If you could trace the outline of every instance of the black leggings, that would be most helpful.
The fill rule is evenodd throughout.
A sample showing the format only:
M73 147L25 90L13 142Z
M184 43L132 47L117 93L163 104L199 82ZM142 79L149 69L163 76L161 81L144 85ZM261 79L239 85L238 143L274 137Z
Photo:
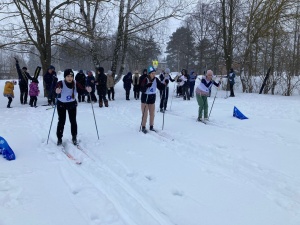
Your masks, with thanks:
M71 124L71 131L72 137L77 135L77 123L76 119L77 109L78 108L74 107L71 109L67 109L63 107L57 107L58 117L57 134L57 138L61 139L63 136L64 127L66 119L66 111L68 111L69 119L69 120Z

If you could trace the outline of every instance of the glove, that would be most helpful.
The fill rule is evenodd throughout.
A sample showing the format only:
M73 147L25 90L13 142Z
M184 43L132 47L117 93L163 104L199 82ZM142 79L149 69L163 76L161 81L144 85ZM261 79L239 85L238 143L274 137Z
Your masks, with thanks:
M152 82L148 82L150 83L147 83L146 87L151 87L152 86Z
M169 80L165 80L165 84L168 84L169 82Z
M56 88L56 94L60 94L62 91L62 89L60 88Z
M89 87L86 87L87 92L90 93L92 90L92 88L88 86Z

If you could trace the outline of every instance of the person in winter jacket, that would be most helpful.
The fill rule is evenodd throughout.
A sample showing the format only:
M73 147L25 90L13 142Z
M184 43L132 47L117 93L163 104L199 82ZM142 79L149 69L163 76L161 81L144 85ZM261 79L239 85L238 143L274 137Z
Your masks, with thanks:
M140 81L139 83L140 76L137 70L136 70L132 78L134 95L134 97L137 101L139 99L140 87L140 83L139 85Z
M161 74L160 72L159 79L162 81L163 80L166 73L164 69L162 69ZM162 97L163 91L160 90L160 100Z
M233 87L235 83L235 74L233 68L231 68L230 71L229 75L227 77L229 82L230 88L230 96L228 97L235 97Z
M165 112L167 107L168 98L169 94L169 81L173 82L175 81L170 75L170 69L168 68L166 68L164 74L161 74L159 78L161 82L166 84L164 89L161 91L160 92L162 93L160 101L160 112Z
M86 81L86 77L83 71L84 70L80 70L76 75L75 77L75 81L81 84L81 86L85 88ZM84 102L85 100L85 96L86 92L84 88L83 90L78 90L78 102Z
M187 70L183 69L182 68L181 74L182 74L180 78L181 80L180 86L182 87L183 100L190 100L189 89L189 80L190 78L187 72Z
M113 74L111 70L109 70L107 74L107 83L108 97L109 101L114 100L114 93L115 95L114 86L115 84Z
M46 96L48 100L48 105L56 104L55 103L55 90L56 84L58 80L55 70L55 67L51 65L50 65L48 69L43 78L44 80L44 84L46 92Z
M144 79L148 76L147 71L147 69L144 69L141 76L139 78L139 82L140 92L141 90L141 85Z
M165 84L161 83L159 79L155 77L155 69L153 66L149 66L148 69L148 76L142 81L141 88L142 93L141 100L142 121L141 123L142 131L143 133L147 133L146 126L147 119L148 115L148 111L150 115L150 122L149 120L150 126L150 130L152 131L156 131L154 128L154 120L156 93L156 89L163 90L165 89L165 86L168 82L168 80L165 81Z
M81 84L74 81L74 72L70 69L66 69L64 72L64 80L57 82L55 91L58 96L57 99L57 106L58 120L57 129L56 133L58 138L57 145L62 145L62 140L65 122L66 120L66 113L68 110L69 119L71 126L72 141L74 145L77 145L77 123L76 119L77 109L77 102L76 100L77 90L81 89L82 90L85 88L81 86ZM90 94L91 90L91 87L87 87L86 89Z
M39 83L37 79L35 78L33 78L31 84L29 86L29 91L30 101L29 103L31 107L36 107L37 100L37 96L38 96L40 91L39 90L38 83Z
M217 83L216 82L212 80L213 75L213 71L211 70L207 70L206 75L204 78L202 78L200 83L196 89L196 96L199 108L198 111L198 121L205 121L208 120L208 105L207 98L211 89L212 85L219 87L220 83L221 82ZM202 118L203 112L204 110L204 120Z
M14 85L18 84L17 83L16 81L6 81L5 83L3 95L8 98L8 101L7 108L12 108L11 105L12 100L14 97Z
M130 72L128 72L127 75L126 74L123 78L123 87L125 90L126 96L126 100L131 100L129 99L130 93L132 82L132 73Z
M181 86L182 84L180 76L181 78L181 74L178 73L174 79L175 80L177 84L176 89L176 96L178 99L181 95L182 97L182 86Z
M88 75L86 78L86 87L91 87L91 91L88 95L87 102L90 103L92 101L96 103L97 101L97 99L95 93L95 78L92 72L93 71L87 71L87 75Z
M28 90L28 80L32 80L32 78L27 71L27 67L22 67L22 71L21 69L18 61L16 57L15 59L16 61L16 67L19 79L20 96L20 100L21 104L27 104Z
M195 82L197 78L197 76L194 71L191 71L190 74L189 82L190 96L191 98L194 97L194 90Z
M107 106L108 108L108 100L106 99L107 89L107 77L104 72L104 68L103 67L99 67L97 70L97 75L96 80L97 90L99 97L99 107L103 107L103 101L106 108Z

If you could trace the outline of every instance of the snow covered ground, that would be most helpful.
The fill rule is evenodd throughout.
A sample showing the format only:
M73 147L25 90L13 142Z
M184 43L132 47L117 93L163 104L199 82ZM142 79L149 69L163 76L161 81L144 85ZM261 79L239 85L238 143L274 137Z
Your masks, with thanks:
M7 99L0 95L0 135L6 139L16 154L16 161L8 161L0 156L0 225L201 225L300 225L300 219L300 140L299 136L300 118L300 100L298 95L290 97L237 93L235 98L224 99L225 91L219 91L211 115L212 124L207 125L196 122L198 106L195 98L185 102L180 98L173 98L171 111L170 107L174 85L171 83L168 110L165 115L165 124L162 132L163 113L156 113L155 126L161 135L153 133L145 134L139 132L141 118L140 101L134 100L131 92L131 101L127 101L120 81L116 87L116 100L109 102L109 108L99 108L97 104L93 104L100 137L98 141L91 104L79 102L77 118L80 144L87 152L88 157L71 144L70 123L66 121L63 140L68 151L83 163L78 166L63 154L56 145L56 136L57 114L55 114L48 145L46 143L53 111L40 105L46 104L46 98L39 96L36 109L19 103L19 86L15 87L15 98L12 103L12 109L6 109ZM238 107L249 119L244 121L232 117L233 106ZM214 86L209 103L211 107L216 90ZM0 81L0 90L3 90L4 81ZM156 111L160 102L156 101Z

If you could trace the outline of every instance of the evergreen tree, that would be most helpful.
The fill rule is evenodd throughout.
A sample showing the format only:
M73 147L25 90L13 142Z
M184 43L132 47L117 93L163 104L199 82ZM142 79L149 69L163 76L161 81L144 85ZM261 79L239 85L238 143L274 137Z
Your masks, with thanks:
M179 71L184 68L185 69L189 70L194 69L195 65L196 53L195 43L194 39L192 35L192 31L187 27L180 27L174 32L170 38L170 40L167 44L166 53L168 54L167 57L167 63L172 71Z

